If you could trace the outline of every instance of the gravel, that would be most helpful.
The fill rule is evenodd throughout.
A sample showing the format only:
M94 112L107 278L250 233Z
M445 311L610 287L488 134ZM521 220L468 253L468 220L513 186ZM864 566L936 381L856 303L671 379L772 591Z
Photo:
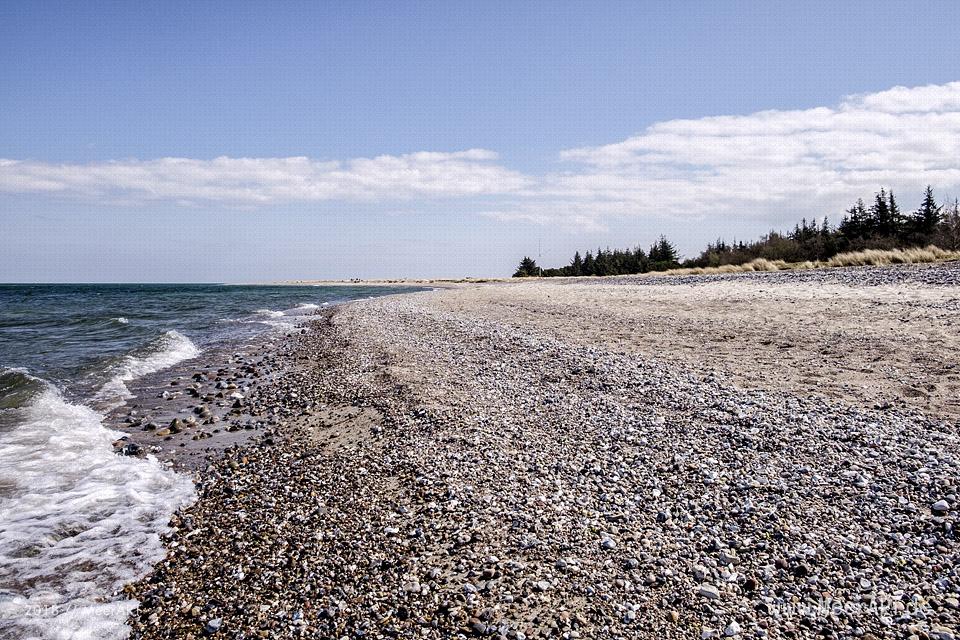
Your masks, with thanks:
M196 475L200 500L174 517L167 557L149 578L127 589L142 602L131 618L134 637L312 637L675 638L708 637L947 638L960 629L960 577L954 504L960 491L960 442L955 425L897 409L864 409L839 401L762 389L740 390L721 374L579 342L443 307L444 291L359 301L326 313L306 333L289 337L269 359L271 379L242 398L249 416L269 416L245 443L233 443ZM770 274L788 285L795 274ZM926 278L922 269L910 269L908 277ZM869 278L896 278L879 270Z
M909 265L826 268L790 271L748 272L728 274L681 275L666 275L648 274L599 278L561 279L573 283L625 284L640 285L681 285L700 284L724 281L737 281L764 284L785 284L791 286L808 283L845 285L861 288L904 284L954 288L960 280L960 262L947 262Z

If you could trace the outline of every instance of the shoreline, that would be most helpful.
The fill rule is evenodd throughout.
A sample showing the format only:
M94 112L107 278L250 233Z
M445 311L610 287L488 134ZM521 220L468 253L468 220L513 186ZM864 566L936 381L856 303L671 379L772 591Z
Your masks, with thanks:
M885 637L890 633L934 637L960 627L957 585L958 547L953 531L960 490L960 441L948 397L925 412L886 374L870 378L884 405L852 392L830 398L809 388L812 360L761 362L764 352L807 351L807 345L761 344L745 316L772 306L791 310L776 319L791 341L811 331L820 301L831 300L837 319L867 313L891 345L879 355L892 362L913 349L898 334L939 320L947 331L959 317L960 288L954 266L945 266L941 284L917 285L907 269L881 268L860 272L873 286L856 286L783 271L774 278L713 277L673 282L526 283L519 286L462 287L352 302L317 315L306 332L291 334L241 366L270 367L275 375L244 397L245 411L282 417L247 440L206 452L196 470L199 501L174 517L164 562L127 592L142 602L131 618L133 637L337 637L363 631L367 636L618 637L685 638L695 635ZM856 342L828 326L844 359L877 354L874 342ZM789 380L763 377L745 388L743 369L796 368ZM723 339L734 359L704 348L716 335L719 319L739 332ZM815 386L843 388L843 377L823 367ZM825 596L847 607L843 616L815 609ZM941 342L936 355L945 361L959 352L956 342ZM653 354L636 338L655 334L664 348ZM670 307L685 325L653 319Z
M245 443L251 436L271 429L278 421L250 410L248 396L270 386L282 343L301 329L268 333L248 338L243 344L225 344L195 357L127 383L133 398L106 414L105 426L128 434L113 444L118 450L126 448L125 455L153 455L177 471L190 474L201 469L219 456L225 448Z
M420 279L368 279L346 280L285 280L249 283L229 283L233 286L328 286L361 287L396 286L423 287L428 285L432 288L441 288L490 283L509 282L511 278L464 278L460 279L452 278Z
M286 280L246 283L227 283L234 286L272 285L279 286L416 286L431 285L439 287L456 287L466 285L535 281L576 283L612 281L624 278L673 278L759 274L768 274L786 271L808 271L859 270L875 268L936 268L942 265L960 264L957 252L945 252L934 259L911 260L908 256L896 256L899 250L887 251L868 251L841 255L835 264L830 260L817 262L791 263L780 261L762 261L758 264L751 263L713 267L680 267L663 271L650 271L638 273L597 276L584 275L580 276L479 277L451 278L344 279L322 279ZM872 263L869 256L860 256L871 252L877 254ZM938 248L933 247L925 249L913 249L919 251ZM844 261L843 257L849 257L850 263Z

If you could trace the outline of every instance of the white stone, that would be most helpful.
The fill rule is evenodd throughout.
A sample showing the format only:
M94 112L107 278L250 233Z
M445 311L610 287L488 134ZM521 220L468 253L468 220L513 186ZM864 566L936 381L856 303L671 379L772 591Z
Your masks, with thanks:
M699 595L708 599L713 600L720 598L720 593L717 587L708 583L704 583L700 585L698 592Z

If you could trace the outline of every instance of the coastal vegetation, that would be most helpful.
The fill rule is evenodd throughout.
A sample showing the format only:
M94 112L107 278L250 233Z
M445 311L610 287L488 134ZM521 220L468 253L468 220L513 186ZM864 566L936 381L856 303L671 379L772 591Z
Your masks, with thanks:
M951 260L960 260L960 251L947 251L933 245L925 247L915 247L903 249L870 249L840 253L827 260L819 261L787 262L783 260L768 260L761 257L746 263L703 267L692 267L672 269L668 273L674 275L694 275L787 270L809 269L827 267L876 266L886 266L900 264L914 264L940 262Z
M558 268L542 268L531 258L524 256L513 277L545 276L599 276L682 270L688 273L754 271L766 271L790 268L919 262L960 258L960 203L938 204L932 187L928 186L919 207L910 213L903 212L893 192L883 188L875 194L869 206L861 198L846 211L838 225L832 226L827 216L820 221L803 219L789 232L771 231L753 242L716 240L694 258L682 260L673 244L663 235L647 250L638 246L632 249L599 249L581 254L577 251L568 265Z

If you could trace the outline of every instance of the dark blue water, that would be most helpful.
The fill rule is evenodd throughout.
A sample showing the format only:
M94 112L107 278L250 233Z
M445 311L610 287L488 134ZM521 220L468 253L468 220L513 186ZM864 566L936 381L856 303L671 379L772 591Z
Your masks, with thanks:
M140 356L186 346L170 338L170 331L184 337L198 349L248 336L266 330L291 328L298 320L321 306L348 300L408 291L397 287L339 286L253 286L137 284L89 285L0 285L0 368L22 368L71 392L78 384L108 373L117 360L131 355Z
M142 575L164 555L158 536L174 511L194 499L193 483L151 458L141 459L114 455L111 444L120 434L104 427L102 412L129 397L126 383L218 347L241 343L266 332L288 333L321 307L355 299L404 292L410 288L348 286L93 285L0 285L0 638L124 638L128 630L124 622L135 603L112 594Z

